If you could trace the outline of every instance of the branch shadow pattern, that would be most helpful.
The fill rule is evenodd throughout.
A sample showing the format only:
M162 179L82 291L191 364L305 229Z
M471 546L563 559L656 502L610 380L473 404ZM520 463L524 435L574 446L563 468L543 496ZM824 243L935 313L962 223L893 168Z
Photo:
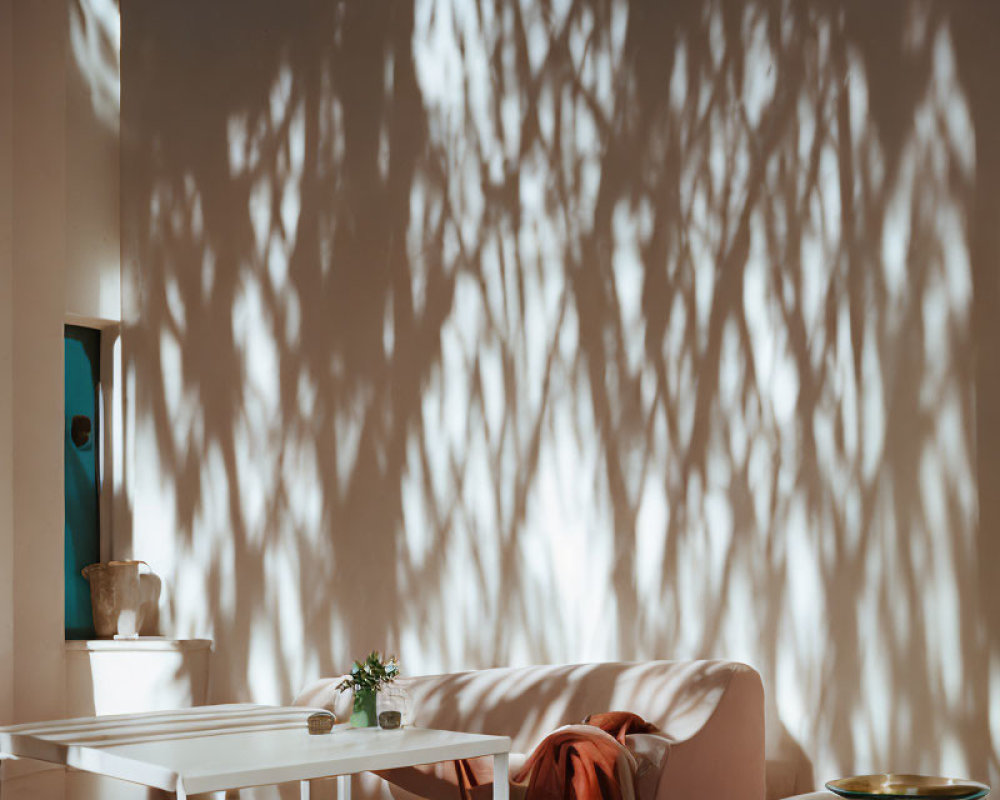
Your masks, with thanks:
M982 30L1000 29L972 3L599 0L241 3L239 8L185 1L123 7L123 222L125 234L125 355L131 395L131 548L165 574L163 625L180 633L213 633L217 648L214 696L286 702L309 678L341 671L351 656L374 647L400 650L411 672L535 662L707 656L742 658L762 671L775 725L805 744L822 775L884 768L955 771L996 781L999 768L988 674L1000 655L980 558L988 532L977 522L986 494L974 413L983 369L972 327L980 278L997 254L977 238L976 200L995 179L980 145L999 128L980 78L1000 61Z

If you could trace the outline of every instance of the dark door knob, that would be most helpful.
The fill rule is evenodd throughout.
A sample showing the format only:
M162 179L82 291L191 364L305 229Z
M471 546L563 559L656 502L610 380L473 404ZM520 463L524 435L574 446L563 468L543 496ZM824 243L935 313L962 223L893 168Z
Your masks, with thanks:
M89 442L92 430L92 426L90 418L82 415L76 415L72 418L71 429L71 439L76 446L81 448Z

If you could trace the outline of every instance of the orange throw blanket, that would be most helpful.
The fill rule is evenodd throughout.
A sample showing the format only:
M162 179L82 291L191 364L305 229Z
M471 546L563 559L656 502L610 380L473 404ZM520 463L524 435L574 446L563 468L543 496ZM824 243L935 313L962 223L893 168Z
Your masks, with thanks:
M637 715L627 712L608 712L589 716L584 723L594 729L590 732L583 726L570 726L556 731L543 740L523 767L513 778L515 783L527 783L526 800L624 800L619 778L619 765L622 760L627 735L635 733L654 733L657 729Z
M512 775L513 795L529 800L632 800L636 795L633 783L639 770L637 760L630 750L628 737L634 734L660 734L658 729L635 714L627 712L608 712L591 715L580 725L572 725L557 729L539 744L522 768ZM457 797L461 800L476 800L492 796L492 775L484 771L485 763L478 759L473 762L462 760L444 764L389 770L376 773L390 782L419 796L444 800Z

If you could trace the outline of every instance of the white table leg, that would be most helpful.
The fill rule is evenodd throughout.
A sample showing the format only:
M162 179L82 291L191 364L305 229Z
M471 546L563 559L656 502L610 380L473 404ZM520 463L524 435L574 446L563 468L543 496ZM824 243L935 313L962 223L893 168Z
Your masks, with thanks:
M300 800L310 800L311 794L311 781L305 780L300 782Z
M501 753L494 756L493 800L509 800L509 753Z
M337 796L338 800L351 800L351 774L337 776Z

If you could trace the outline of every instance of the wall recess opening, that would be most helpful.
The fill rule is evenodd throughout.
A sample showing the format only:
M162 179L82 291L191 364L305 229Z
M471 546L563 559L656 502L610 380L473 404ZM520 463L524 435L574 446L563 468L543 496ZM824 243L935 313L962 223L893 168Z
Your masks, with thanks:
M65 639L89 639L94 637L89 585L80 571L87 565L100 561L100 375L101 331L68 324L64 332L64 414L65 584Z

